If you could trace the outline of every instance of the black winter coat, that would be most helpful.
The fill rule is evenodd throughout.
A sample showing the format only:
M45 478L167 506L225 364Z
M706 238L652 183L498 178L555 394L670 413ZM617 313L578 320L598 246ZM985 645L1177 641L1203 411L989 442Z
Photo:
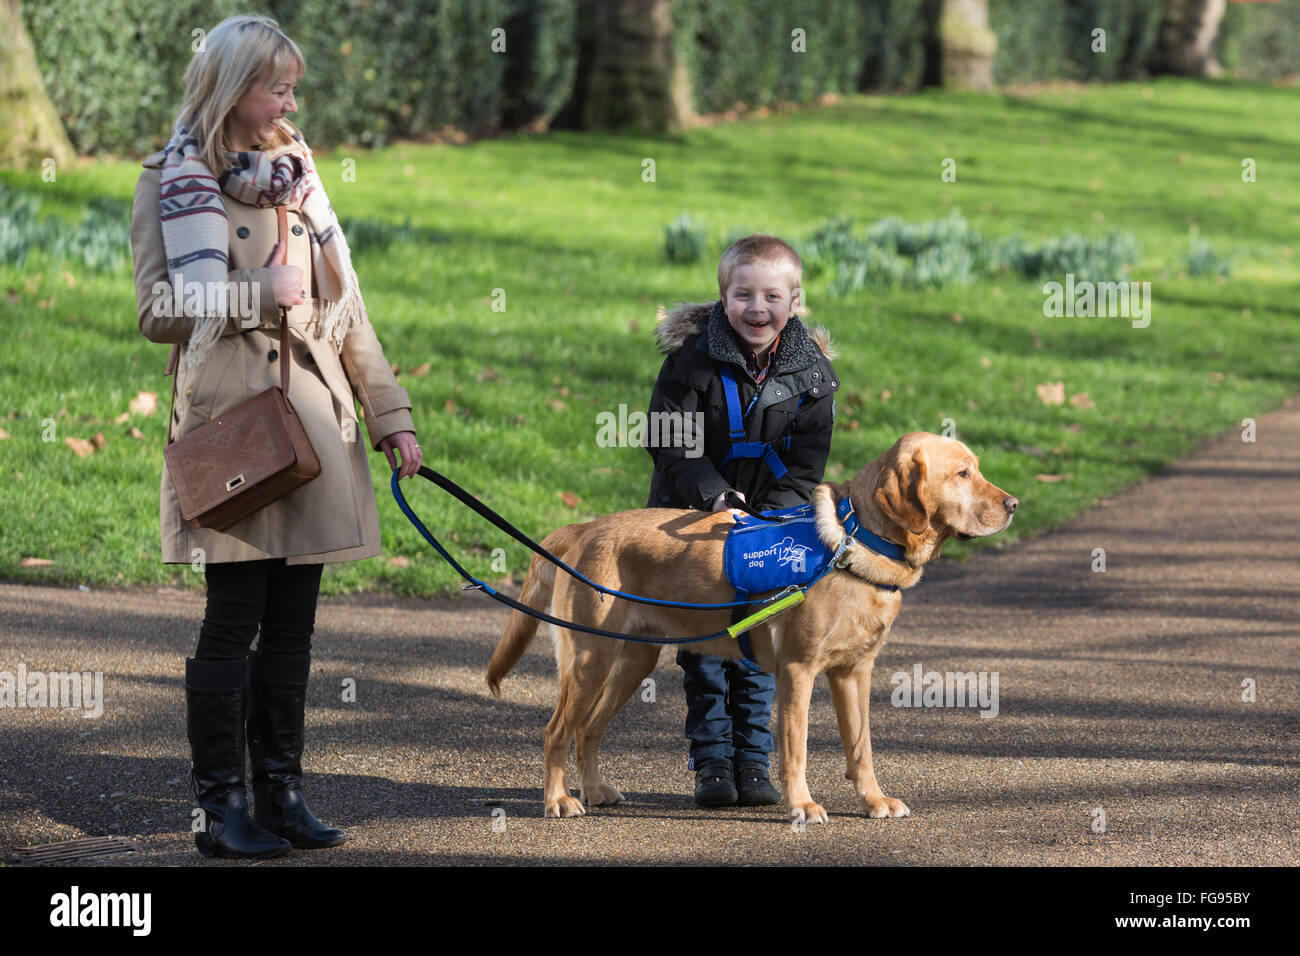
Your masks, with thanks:
M651 447L653 428L646 441L655 465L647 507L710 509L716 496L728 490L742 492L750 505L760 511L796 506L809 500L814 487L822 481L831 442L837 379L826 353L833 357L828 334L818 326L810 329L792 315L779 337L771 368L761 385L756 384L720 301L709 304L683 306L672 313L655 329L662 348L667 354L650 400L651 422L655 413L670 412L688 415L703 411L704 454L681 447ZM746 441L771 443L789 472L777 480L762 459L741 459L719 466L731 447L727 408L720 368L723 362L733 365L743 411L759 391L759 398L745 420Z

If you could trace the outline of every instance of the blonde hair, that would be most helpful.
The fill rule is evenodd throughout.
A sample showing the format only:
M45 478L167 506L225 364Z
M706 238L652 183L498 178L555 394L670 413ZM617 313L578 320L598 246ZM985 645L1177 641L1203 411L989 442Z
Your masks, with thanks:
M299 76L306 72L305 61L297 45L284 34L275 19L259 15L239 15L226 18L207 34L184 74L185 95L176 117L196 139L203 161L218 179L232 167L225 154L229 149L225 128L226 118L237 102L254 84L264 79L269 82L285 76L295 67ZM287 145L293 141L287 129L277 120L277 133L266 145L272 147Z
M779 271L788 280L791 291L802 284L802 263L794 249L778 237L764 234L752 234L736 241L723 253L718 266L719 294L725 299L732 274L737 267L750 264L762 264Z

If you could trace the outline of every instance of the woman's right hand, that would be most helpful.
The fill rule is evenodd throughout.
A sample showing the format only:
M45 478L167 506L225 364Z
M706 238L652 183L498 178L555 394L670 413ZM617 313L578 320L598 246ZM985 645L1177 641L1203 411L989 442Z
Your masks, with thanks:
M306 299L303 284L303 271L296 266L271 264L270 269L275 300L278 305L289 308L302 304ZM271 255L271 262L274 263L284 257L285 243L282 239L277 244Z

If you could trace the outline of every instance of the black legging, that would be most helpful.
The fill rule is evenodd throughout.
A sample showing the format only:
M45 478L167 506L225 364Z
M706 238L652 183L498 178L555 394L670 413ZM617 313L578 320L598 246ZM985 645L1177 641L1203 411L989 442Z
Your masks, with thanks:
M241 562L215 563L206 566L207 604L195 655L199 660L236 659L247 657L253 640L261 629L259 651L266 654L304 654L309 653L323 564L287 565L284 558Z

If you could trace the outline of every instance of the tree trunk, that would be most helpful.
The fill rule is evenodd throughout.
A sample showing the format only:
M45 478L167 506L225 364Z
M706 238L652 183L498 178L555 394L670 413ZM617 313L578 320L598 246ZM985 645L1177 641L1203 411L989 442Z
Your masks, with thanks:
M37 166L47 158L53 158L57 166L70 162L76 157L58 115L49 99L37 63L34 49L21 17L18 0L0 0L0 166L22 168Z
M1165 0L1163 17L1149 65L1151 74L1171 74L1183 76L1216 78L1222 75L1222 68L1214 58L1213 48L1226 6L1225 0Z
M993 62L997 47L997 36L989 27L988 0L927 0L924 11L927 19L925 85L941 85L950 89L986 91L994 89Z
M683 63L674 55L671 0L580 0L578 12L578 63L571 98L556 117L552 126L587 129L632 128L654 132L679 133L691 117L690 83Z

